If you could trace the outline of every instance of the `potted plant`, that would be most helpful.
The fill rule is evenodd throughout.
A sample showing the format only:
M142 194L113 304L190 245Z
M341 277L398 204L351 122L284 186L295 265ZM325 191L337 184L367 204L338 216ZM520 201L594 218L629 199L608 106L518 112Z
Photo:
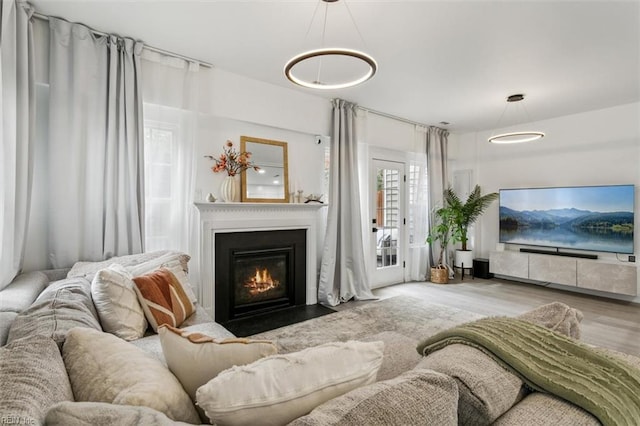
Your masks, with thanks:
M445 202L448 208L452 210L453 218L452 235L451 242L461 242L461 249L457 249L454 264L455 267L460 267L471 268L473 260L473 252L467 248L468 238L468 229L484 212L494 200L498 199L498 193L491 193L482 195L480 186L476 185L464 203L451 187L446 189L444 194Z
M434 211L434 223L427 238L428 244L439 243L440 251L437 263L431 267L431 282L443 284L448 283L449 275L451 268L445 261L446 251L452 236L452 230L456 213L449 207L442 207Z

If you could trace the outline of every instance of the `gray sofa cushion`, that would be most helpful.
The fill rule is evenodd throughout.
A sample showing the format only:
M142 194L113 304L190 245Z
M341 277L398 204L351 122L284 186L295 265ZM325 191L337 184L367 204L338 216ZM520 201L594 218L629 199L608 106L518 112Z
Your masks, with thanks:
M369 342L376 341L381 341L385 343L383 361L377 376L377 381L382 381L394 378L407 371L413 369L423 357L414 350L417 344L416 340L393 331L386 331L369 336L358 340Z
M47 414L46 419L47 426L109 426L113 425L122 426L135 426L148 425L161 426L188 425L188 423L176 422L170 419L164 414L151 408L139 406L122 405L94 402L62 402L51 408Z
M527 393L522 381L514 374L504 369L490 357L479 350L466 345L454 344L431 354L418 364L418 368L426 368L441 372L455 378L459 386L460 399L458 416L460 424L477 425L492 423L511 407L522 399ZM518 318L546 327L556 332L574 337L580 335L579 323L583 317L581 312L562 303L554 302L537 308L521 315Z
M41 272L29 272L19 275L6 287L0 293L0 312L20 312L29 307L37 297L49 283L47 275Z
M190 256L184 253L175 251L164 250L152 252L114 257L107 260L92 262L76 262L68 273L67 278L81 277L86 279L92 281L95 275L99 270L104 269L112 264L116 263L128 268L134 267L147 262L153 263L152 261L162 258L168 258L173 255L178 258L185 272L188 272L188 263ZM159 263L157 267L161 265Z
M502 367L491 358L479 350L469 346L460 344L453 344L431 354L418 363L416 368L431 369L447 375L455 379L459 389L458 419L460 425L486 425L491 423L526 395L522 381L516 376Z
M59 402L66 401L73 401L73 395L65 367L57 345L51 338L37 335L18 340L0 349L0 423L15 424L42 424L48 408Z
M64 268L60 269L56 269L42 270L41 272L48 276L49 282L53 282L65 279L70 269L71 268Z
M339 425L343 426L380 425L429 425L450 426L457 425L458 390L454 380L445 375L428 370L419 369L406 372L396 378L361 387L327 402L314 409L311 413L295 420L288 425L293 426L320 426Z
M580 339L580 323L583 318L582 312L563 303L559 302L552 302L527 312L517 317L517 318L531 322L538 325L543 326L553 331L575 339Z
M582 409L566 401L551 395L536 392L529 395L501 416L494 424L497 426L518 426L525 425L548 426L570 425L573 426L599 426L601 423L594 417Z
M101 330L101 326L91 298L91 285L87 280L80 278L62 280L51 284L45 289L31 306L19 314L15 319L9 331L8 342L28 336L38 334L53 338L61 346L69 329L76 327L86 327Z
M10 328L14 320L18 314L14 312L0 312L0 346L4 346L6 344Z

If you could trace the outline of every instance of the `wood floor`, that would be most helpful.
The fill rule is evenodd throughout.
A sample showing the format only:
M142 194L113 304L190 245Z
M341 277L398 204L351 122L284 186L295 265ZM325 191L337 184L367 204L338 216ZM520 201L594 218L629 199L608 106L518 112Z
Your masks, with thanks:
M527 284L498 279L486 280L477 278L472 280L465 278L464 282L456 281L446 285L427 283L407 283L390 286L374 290L374 294L381 299L401 295L405 295L422 299L434 303L450 306L488 316L493 315L515 316L541 305L555 301L559 301L582 311L584 318L582 322L582 340L586 343L609 348L635 355L640 357L640 305L559 290L531 284ZM347 309L369 302L350 302L339 305L336 309L340 310Z

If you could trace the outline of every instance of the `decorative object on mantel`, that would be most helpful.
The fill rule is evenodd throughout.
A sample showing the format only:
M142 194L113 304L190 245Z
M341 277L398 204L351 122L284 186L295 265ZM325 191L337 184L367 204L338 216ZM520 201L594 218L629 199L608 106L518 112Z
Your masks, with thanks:
M206 199L207 202L215 202L216 200L215 196L211 193L208 193Z
M223 202L240 202L240 193L236 186L238 186L236 176L226 176L223 180L220 189L220 197Z
M323 201L321 201L323 194L310 194L306 196L306 200L305 203L310 203L312 202L319 203L323 204Z
M289 201L287 192L289 188L287 142L266 139L248 136L241 136L241 150L251 152L254 165L259 166L258 173L249 170L243 171L241 175L242 179L241 196L242 202L275 203L285 203Z
M260 168L250 161L251 156L251 152L239 152L235 149L231 140L227 140L223 148L223 153L217 158L210 155L205 155L205 157L215 161L216 165L211 168L214 173L225 171L227 174L221 185L220 192L220 198L225 202L235 202L240 201L240 194L235 176L240 173L248 169L260 170Z
M296 202L298 203L302 203L303 192L304 192L303 190L299 190L297 191Z

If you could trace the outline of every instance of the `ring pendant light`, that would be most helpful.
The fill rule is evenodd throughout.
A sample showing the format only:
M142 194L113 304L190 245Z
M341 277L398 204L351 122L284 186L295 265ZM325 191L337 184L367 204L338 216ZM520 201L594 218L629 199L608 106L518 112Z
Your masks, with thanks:
M495 144L510 144L530 142L538 140L544 137L545 133L538 131L519 131L515 132L510 132L489 136L488 141ZM499 127L499 124L510 103L519 102L524 99L524 94L515 94L507 97L507 103L500 118L496 127ZM529 117L523 104L522 108L527 118Z
M310 50L297 55L292 58L285 64L284 71L285 77L293 83L303 87L324 90L339 89L351 87L361 84L371 79L377 71L378 66L374 58L364 52L352 49L338 47L322 48ZM324 57L331 58L355 59L366 66L366 71L360 76L346 81L338 82L325 82L321 80L321 62ZM294 73L294 68L302 63L315 59L319 60L317 74L317 78L313 80L306 79ZM326 3L325 11L324 24L322 32L322 43L324 43L328 10L328 4L336 2L339 0L319 0L318 6L322 2ZM345 2L345 6L349 12L349 16L361 39L362 37Z

